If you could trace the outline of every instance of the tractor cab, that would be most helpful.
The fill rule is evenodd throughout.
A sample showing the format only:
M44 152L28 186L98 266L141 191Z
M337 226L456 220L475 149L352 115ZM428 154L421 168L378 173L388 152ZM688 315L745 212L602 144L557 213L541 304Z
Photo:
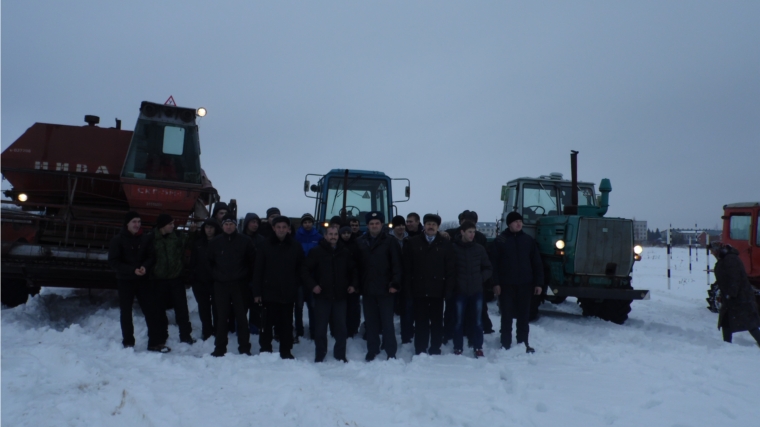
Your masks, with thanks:
M394 203L409 201L410 195L410 189L409 180L404 178L396 179L391 178L382 172L372 171L341 169L334 169L324 175L316 174L307 174L304 183L304 194L308 197L316 199L314 215L316 223L320 231L327 227L331 218L339 215L344 223L353 218L358 219L362 231L367 231L365 216L368 212L375 211L383 212L387 224L396 212ZM393 180L406 181L405 194L405 199L393 201Z

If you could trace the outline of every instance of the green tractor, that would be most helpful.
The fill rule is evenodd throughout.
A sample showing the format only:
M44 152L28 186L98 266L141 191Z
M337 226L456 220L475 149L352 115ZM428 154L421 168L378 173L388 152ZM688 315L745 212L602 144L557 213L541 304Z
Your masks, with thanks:
M627 320L631 301L649 298L649 290L633 290L631 275L635 261L640 260L642 248L634 243L632 219L604 217L609 207L609 194L612 188L609 179L603 179L599 185L600 196L596 195L594 183L577 181L577 151L571 151L572 180L563 179L562 174L554 173L536 178L519 178L508 182L502 189L501 199L504 203L501 224L504 224L508 213L515 211L523 215L524 231L535 238L541 253L545 275L545 292L534 298L531 314L533 318L537 318L539 305L545 301L560 304L569 296L577 298L585 316L595 316L621 325Z

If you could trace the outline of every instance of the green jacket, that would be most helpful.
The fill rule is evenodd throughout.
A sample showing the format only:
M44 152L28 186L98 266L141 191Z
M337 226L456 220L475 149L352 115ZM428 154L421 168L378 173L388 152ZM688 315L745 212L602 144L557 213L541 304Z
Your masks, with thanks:
M150 277L156 279L173 279L180 276L184 267L184 253L193 239L190 234L179 234L174 232L164 235L161 234L159 230L154 230L149 235L146 247L145 267L150 270Z

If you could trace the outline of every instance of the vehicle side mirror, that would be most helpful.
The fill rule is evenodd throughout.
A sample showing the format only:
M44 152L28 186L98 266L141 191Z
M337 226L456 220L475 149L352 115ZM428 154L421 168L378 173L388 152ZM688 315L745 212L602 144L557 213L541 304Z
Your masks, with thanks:
M305 193L309 191L310 187L310 182L307 180L305 180L303 190Z
M311 191L316 193L319 192L320 188L319 186L315 184L316 185L311 185Z
M410 186L406 186L405 189L405 197L410 198Z

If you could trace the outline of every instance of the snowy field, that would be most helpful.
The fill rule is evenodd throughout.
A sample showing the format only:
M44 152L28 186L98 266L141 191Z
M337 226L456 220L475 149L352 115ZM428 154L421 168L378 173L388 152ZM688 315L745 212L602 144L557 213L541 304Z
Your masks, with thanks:
M760 352L747 332L736 334L733 345L723 343L716 327L717 316L706 309L706 261L703 249L690 274L688 249L674 249L671 289L667 289L665 248L647 248L634 271L634 287L652 290L652 300L635 302L628 322L622 326L583 316L573 298L558 306L542 305L542 318L531 326L531 342L537 353L528 356L519 345L508 351L498 349L498 335L486 335L485 358L475 360L467 350L464 356L454 356L451 344L445 347L442 356L413 356L411 343L399 347L398 360L364 363L365 343L359 338L348 341L348 365L332 360L331 351L325 364L313 364L314 344L306 339L294 347L295 361L282 361L277 354L257 355L258 343L254 341L254 357L236 355L236 337L231 336L228 356L218 359L211 357L213 341L179 345L177 326L170 326L170 353L164 355L146 352L146 328L139 309L135 308L136 349L121 349L116 293L45 289L22 307L2 309L2 371L1 420L3 426L523 426L760 426ZM200 324L192 292L187 292L195 336L200 336ZM495 305L491 304L491 319L498 325Z

